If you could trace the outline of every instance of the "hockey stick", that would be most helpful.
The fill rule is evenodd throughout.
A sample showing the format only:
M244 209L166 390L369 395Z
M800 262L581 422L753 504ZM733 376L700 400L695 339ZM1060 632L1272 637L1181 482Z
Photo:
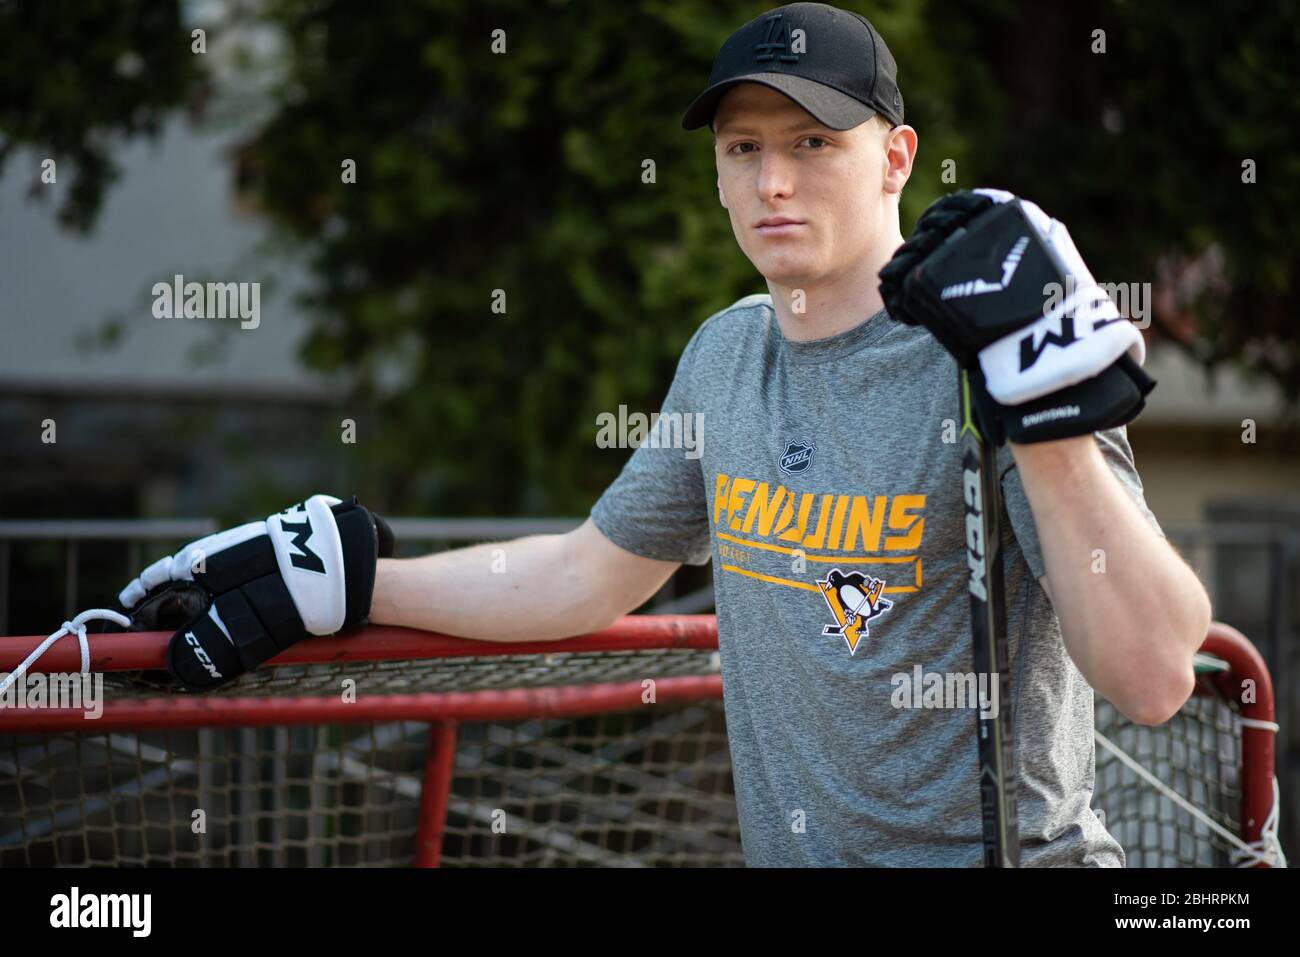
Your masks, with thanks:
M977 709L979 772L982 813L984 859L985 867L1018 867L1019 844L1016 808L1012 702L1006 632L1000 520L1001 497L995 447L978 429L966 369L960 375L962 426L962 484L968 557L974 671L998 682L996 715L985 716L986 708Z

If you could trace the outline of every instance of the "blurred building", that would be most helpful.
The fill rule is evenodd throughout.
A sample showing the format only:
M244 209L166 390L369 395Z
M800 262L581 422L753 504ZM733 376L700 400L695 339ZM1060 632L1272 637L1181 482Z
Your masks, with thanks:
M202 132L177 117L154 142L139 140L124 144L118 154L123 176L111 190L92 234L82 237L62 231L52 215L52 203L35 203L26 197L39 159L25 154L12 158L0 183L0 310L7 335L0 356L0 427L7 466L0 475L0 515L7 517L62 517L203 514L227 506L233 488L257 477L291 487L321 476L322 464L302 460L295 439L314 434L340 393L329 381L305 372L297 359L307 320L293 302L306 273L281 257L272 263L258 254L268 239L264 224L243 210L232 187L231 135ZM152 314L152 286L180 274L188 280L261 283L260 325L244 330L236 319L158 319ZM45 421L54 422L56 443L43 442Z

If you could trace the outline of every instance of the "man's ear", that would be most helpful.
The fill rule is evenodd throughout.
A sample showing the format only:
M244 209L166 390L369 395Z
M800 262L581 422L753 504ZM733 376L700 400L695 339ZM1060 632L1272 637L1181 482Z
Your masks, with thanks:
M720 203L724 209L728 208L724 193L721 188L720 177L717 182L718 194Z
M903 125L892 129L886 134L885 149L883 157L884 187L886 192L900 194L911 174L918 147L918 138L915 130L909 126Z

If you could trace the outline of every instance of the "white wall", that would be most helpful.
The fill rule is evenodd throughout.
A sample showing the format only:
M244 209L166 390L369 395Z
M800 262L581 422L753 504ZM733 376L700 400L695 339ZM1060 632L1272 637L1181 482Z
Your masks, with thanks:
M43 384L75 392L82 384L126 389L243 390L253 385L262 392L298 394L321 392L322 383L299 369L295 354L306 328L289 298L304 282L304 271L263 260L256 249L267 234L262 221L239 213L233 200L230 163L226 151L232 135L198 132L179 115L168 122L156 143L143 138L125 143L117 154L123 176L111 186L93 232L84 238L58 226L52 204L37 204L25 198L40 160L27 151L11 158L0 181L0 318L6 346L0 350L0 389ZM262 282L260 327L243 331L236 320L158 319L151 314L153 284L178 274L197 281ZM123 315L125 336L118 349L87 354L77 349L78 337L91 333L116 312ZM59 169L60 182L50 188L55 203L69 184L71 169ZM196 365L195 354L217 346L214 360Z

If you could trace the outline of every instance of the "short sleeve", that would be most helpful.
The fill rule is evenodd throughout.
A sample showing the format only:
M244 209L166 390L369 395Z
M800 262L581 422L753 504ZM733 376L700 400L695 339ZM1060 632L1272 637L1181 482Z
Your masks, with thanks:
M1029 503L1025 493L1009 446L999 449L998 457L1005 508L1013 532L1035 580L1045 574L1041 546ZM1153 529L1164 538L1164 532L1145 501L1142 483L1137 471L1125 427L1096 432L1094 437L1107 464Z
M617 479L609 486L592 508L591 519L606 537L621 548L647 558L696 565L706 564L711 556L710 529L701 458L690 456L685 448L660 447L648 437L631 455ZM692 385L695 360L706 324L695 333L683 353L672 384L662 406L661 416L678 413L696 423L695 412L704 412L695 402Z

